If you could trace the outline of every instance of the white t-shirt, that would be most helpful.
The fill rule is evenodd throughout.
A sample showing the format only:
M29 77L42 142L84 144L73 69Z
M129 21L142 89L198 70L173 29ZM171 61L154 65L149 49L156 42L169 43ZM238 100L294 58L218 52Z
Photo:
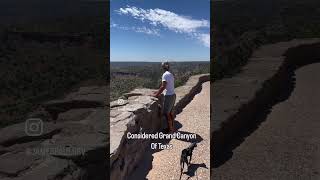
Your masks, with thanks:
M168 71L166 71L162 76L162 81L166 81L167 82L165 92L164 90L164 95L171 95L175 94L174 89L174 78L173 74Z

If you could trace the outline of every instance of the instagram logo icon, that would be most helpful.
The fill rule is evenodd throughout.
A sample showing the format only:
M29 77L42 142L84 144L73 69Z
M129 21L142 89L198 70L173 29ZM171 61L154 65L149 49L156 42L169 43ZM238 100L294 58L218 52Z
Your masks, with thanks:
M40 136L43 132L43 121L39 118L30 118L26 120L25 125L25 133L29 136Z

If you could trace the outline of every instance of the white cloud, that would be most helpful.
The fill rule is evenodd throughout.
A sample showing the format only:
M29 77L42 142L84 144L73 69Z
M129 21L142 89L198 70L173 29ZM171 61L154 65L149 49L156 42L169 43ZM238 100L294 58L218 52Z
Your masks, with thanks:
M207 46L205 47L210 47L210 34L199 34L196 36L198 40L200 40L201 43L202 41L203 45Z
M189 17L179 15L172 12L161 9L155 8L157 9L151 9L145 10L141 8L127 6L126 8L120 8L117 12L120 14L130 15L135 18L144 21L148 21L151 25L158 26L156 25L161 25L167 28L176 32L184 33L188 33L195 32L200 28L205 27L209 27L210 25L209 21L205 20L199 20L193 19Z
M139 32L152 35L160 36L159 30L157 29L151 29L144 27L135 27L132 29L136 32Z
M132 30L130 31L134 31L140 33L144 33L150 35L160 36L159 30L157 29L152 29L145 27L133 27L121 26L115 23L111 23L110 26L110 28L115 28L127 31Z
M115 23L110 23L110 26L111 28L116 27L119 25Z
M118 14L123 15L129 15L136 19L138 19L144 22L147 22L153 26L162 26L177 33L185 33L192 37L195 37L207 47L211 46L210 45L210 38L209 34L203 34L198 32L202 28L210 28L210 22L206 20L202 20L194 19L190 17L179 15L173 12L161 9L156 8L156 9L146 9L139 8L132 6L128 6L117 10ZM159 31L155 32L149 31L144 28L143 32L149 34L158 34L159 36ZM139 30L135 32L139 32Z

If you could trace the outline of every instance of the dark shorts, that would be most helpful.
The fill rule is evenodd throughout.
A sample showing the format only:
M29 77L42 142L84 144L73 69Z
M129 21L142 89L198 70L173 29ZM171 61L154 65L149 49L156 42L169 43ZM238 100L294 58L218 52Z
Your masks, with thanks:
M175 102L176 98L176 94L172 94L174 95L165 95L164 98L164 105L163 112L164 114L168 114L168 113L172 112Z

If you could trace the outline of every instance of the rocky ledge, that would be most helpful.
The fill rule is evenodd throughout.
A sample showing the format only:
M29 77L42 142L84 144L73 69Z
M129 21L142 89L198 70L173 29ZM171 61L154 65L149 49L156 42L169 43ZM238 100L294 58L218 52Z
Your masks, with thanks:
M155 90L147 89L136 89L128 93L123 95L123 98L110 103L110 138L111 142L110 151L110 171L112 180L125 180L133 171L136 168L144 153L150 146L150 140L138 139L127 139L127 133L152 133L159 132L165 125L164 117L162 119L162 103L163 97L155 98L149 95ZM193 99L194 95L201 91L202 83L210 80L209 74L203 74L190 77L186 84L175 89L177 97L175 105L175 112L178 113Z
M148 141L129 140L125 137L126 132L154 132L158 131L162 128L161 109L161 97L158 99L147 95L153 90L147 89L137 89L129 93L125 94L122 100L111 102L110 107L110 128L107 126L109 114L107 100L107 86L90 86L86 87L82 87L63 98L42 103L39 108L29 114L25 122L12 125L0 129L0 179L11 180L41 179L60 180L102 180L109 179L109 175L107 170L111 165L111 175L113 180L120 179L125 179L130 172L135 168L143 153L148 145ZM194 95L201 90L201 83L209 80L209 75L197 75L190 78L186 85L176 89L177 97L176 108L176 112L180 112L185 105L191 101ZM106 153L111 151L110 155L111 163L107 163L107 158ZM111 129L111 147L108 140Z
M109 148L108 139L109 129L106 124L107 120L106 94L107 86L91 86L89 87L81 87L76 91L71 93L63 99L51 101L44 103L36 110L30 113L25 122L13 125L0 129L0 179L12 180L39 179L62 180L76 180L81 179L94 180L107 179L107 173L106 168L108 168L106 153Z
M213 146L211 154L213 154L213 167L217 167L220 163L224 161L222 158L230 156L232 149L239 145L243 141L245 137L256 129L270 110L275 104L284 100L289 97L290 93L294 87L294 71L298 68L304 65L320 61L320 57L319 53L320 47L320 39L297 39L286 42L280 42L263 46L254 52L247 65L243 67L241 72L232 78L228 78L216 81L212 85L212 107L211 143Z

